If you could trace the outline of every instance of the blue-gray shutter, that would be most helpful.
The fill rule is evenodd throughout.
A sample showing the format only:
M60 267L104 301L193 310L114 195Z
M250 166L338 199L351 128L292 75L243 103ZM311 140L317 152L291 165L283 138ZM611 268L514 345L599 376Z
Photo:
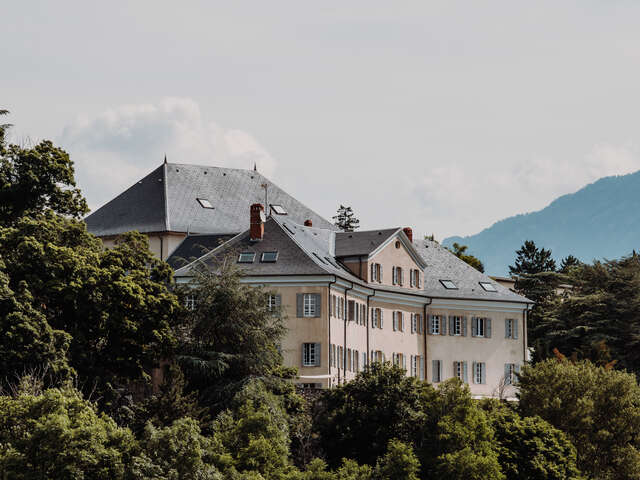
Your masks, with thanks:
M314 317L320 317L321 315L321 302L322 298L321 294L312 294L315 295L315 306Z
M305 352L305 343L302 343L302 351L301 362L301 366L305 366L305 360L304 362Z
M298 293L297 295L296 293L296 316L299 318L303 317L303 303L304 299L303 294Z
M478 320L476 317L472 317L471 320L471 335L472 337L476 337L477 336L477 332Z
M315 359L315 366L320 366L321 364L321 344L319 343L315 343L316 354Z
M425 362L424 355L422 355L418 358L420 358L420 367L419 365L420 371L420 380L425 380Z
M505 385L507 385L511 384L509 376L510 364L508 363L507 362L504 366L504 376L505 382L504 380Z
M514 383L518 383L518 376L520 372L520 365L516 364L514 364L514 369L515 373L514 377Z
M378 264L379 268L379 275L378 282L381 283L382 283L383 279L383 268L382 264Z
M468 380L468 374L467 361L463 361L463 379L465 383L469 383Z
M432 383L436 383L440 381L439 372L439 361L437 360L432 360Z
M467 317L463 317L463 330L462 335L466 337L467 335Z
M475 383L476 378L475 375L477 366L477 362L473 361L475 362L472 362L472 383Z
M447 331L447 323L445 318L443 317L441 317L440 324L440 335L446 335Z
M485 330L485 337L487 338L491 338L492 334L492 319L490 318L486 318L485 323L486 321Z
M433 315L430 315L428 319L428 334L432 334L433 330Z
M449 316L449 335L452 336L455 334L454 321L454 316Z
M505 334L505 338L509 338L509 331L508 327L510 320L511 319L506 319L504 320Z
M513 322L513 337L514 339L518 339L518 319L514 319Z
M373 282L375 277L375 263L371 263L371 275L370 282Z
M275 297L275 304L277 308L280 308L281 306L281 296L280 294L276 294Z
M383 327L383 310L381 309L379 309L379 328L382 329Z
M486 363L482 362L484 363L481 363L481 382L482 384L486 384Z

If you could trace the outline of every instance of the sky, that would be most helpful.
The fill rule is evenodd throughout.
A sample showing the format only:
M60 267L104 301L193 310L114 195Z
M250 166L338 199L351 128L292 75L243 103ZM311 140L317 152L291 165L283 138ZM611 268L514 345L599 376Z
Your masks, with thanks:
M49 138L68 151L74 161L79 185L94 210L159 165L166 154L169 162L252 168L253 164L278 185L328 219L340 204L351 205L364 229L411 225L417 234L435 234L436 238L473 234L506 217L543 208L559 195L570 193L603 176L626 174L640 169L640 27L640 2L619 0L541 1L319 1L119 1L105 2L28 0L3 4L0 34L0 108L9 108L13 140L23 144Z

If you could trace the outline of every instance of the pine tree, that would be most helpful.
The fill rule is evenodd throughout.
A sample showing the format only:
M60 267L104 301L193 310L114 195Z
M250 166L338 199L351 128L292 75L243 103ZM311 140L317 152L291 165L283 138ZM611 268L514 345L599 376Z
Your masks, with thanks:
M520 249L516 251L516 257L515 264L509 267L510 275L534 274L556 270L556 265L555 261L552 257L552 251L543 248L539 249L532 240L527 240Z
M351 232L358 228L359 228L359 219L356 218L351 207L346 207L341 204L338 210L336 215L332 217L335 221L335 225L345 232Z
M560 269L559 271L562 273L568 273L571 268L574 267L582 265L582 262L578 259L572 255L568 255L568 256L563 259L562 258Z

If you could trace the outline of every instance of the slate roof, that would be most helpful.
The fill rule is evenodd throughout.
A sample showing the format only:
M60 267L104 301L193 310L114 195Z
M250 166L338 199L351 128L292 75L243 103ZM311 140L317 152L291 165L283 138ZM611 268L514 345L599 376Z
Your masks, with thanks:
M166 261L174 270L183 266L200 257L224 243L232 238L237 234L203 234L201 235L190 235L185 238L171 254Z
M387 240L391 236L395 234L401 228L392 228L390 229L376 230L353 232L340 232L336 233L336 256L341 257L367 255L375 250Z
M428 265L424 270L424 294L430 297L447 298L467 298L531 303L531 301L511 291L469 265L460 259L436 242L428 240L414 240L413 245ZM440 280L452 280L458 288L457 290L448 290L441 284ZM496 292L485 291L479 282L489 282L496 288Z
M98 236L116 235L131 230L136 230L145 233L169 231L214 234L229 234L249 229L249 206L254 203L265 203L265 189L260 185L267 184L268 204L282 205L288 213L282 217L301 224L309 218L318 227L335 230L335 226L288 194L257 171L207 166L165 163L112 200L85 218L88 230ZM207 199L214 209L204 208L198 203L197 198Z

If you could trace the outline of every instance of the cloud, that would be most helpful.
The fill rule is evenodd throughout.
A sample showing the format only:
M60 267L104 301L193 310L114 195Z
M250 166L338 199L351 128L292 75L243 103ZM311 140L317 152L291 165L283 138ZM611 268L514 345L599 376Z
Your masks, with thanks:
M70 154L76 165L77 179L93 209L122 191L161 163L166 153L169 162L211 165L238 168L252 168L255 161L260 172L271 177L276 169L276 161L260 143L248 133L241 130L227 128L205 118L196 102L188 98L165 98L155 104L121 105L107 110L93 117L80 117L64 129L58 141Z
M534 156L526 161L513 163L504 168L486 168L482 165L452 164L434 168L421 178L410 180L412 194L419 199L421 215L437 228L438 234L451 235L467 235L476 233L502 218L543 208L559 196L574 192L604 176L629 174L640 169L640 154L634 144L620 146L603 143L596 145L582 157L571 161L560 161L550 156Z

